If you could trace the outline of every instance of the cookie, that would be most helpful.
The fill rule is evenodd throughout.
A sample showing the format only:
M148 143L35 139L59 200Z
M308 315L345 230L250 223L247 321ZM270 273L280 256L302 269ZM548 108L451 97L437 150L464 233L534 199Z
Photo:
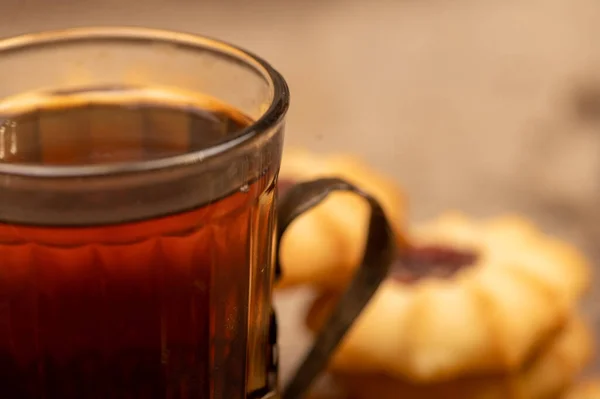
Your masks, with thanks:
M335 284L347 282L362 259L370 214L370 209L365 200L352 193L337 192L331 194L324 202L301 216L291 224L282 239L279 253L283 272L278 288L304 284L322 287L327 287L332 283L331 278L335 276ZM326 177L337 177L347 180L375 197L383 207L397 234L402 234L405 215L405 200L402 192L396 183L376 171L360 159L351 156L341 155L322 156L299 150L285 150L279 177L279 194L285 196L285 189L296 183Z
M516 217L501 217L480 221L450 212L431 222L416 226L411 235L415 246L403 253L402 257L342 342L331 363L332 368L339 371L383 373L417 382L443 381L466 375L515 371L541 346L561 329L587 284L589 271L585 258L571 245L543 234L527 221ZM314 332L323 324L343 287L339 286L337 290L325 292L314 301L307 317L307 324Z
M556 399L570 386L592 356L592 337L580 319L573 317L550 343L545 346L542 351L520 370L504 375L471 377L433 384L415 384L383 375L354 373L336 373L335 377L338 383L348 391L350 399L398 399L402 398L425 399ZM567 399L594 399L600 396L575 396Z

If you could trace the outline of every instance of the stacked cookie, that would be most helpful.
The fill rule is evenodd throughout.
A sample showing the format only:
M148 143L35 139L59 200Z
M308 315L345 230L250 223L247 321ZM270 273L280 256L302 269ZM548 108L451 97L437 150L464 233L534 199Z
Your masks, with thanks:
M410 243L409 248L399 254L398 262L344 340L331 362L331 372L357 399L378 398L550 398L562 391L584 366L592 351L591 337L575 311L589 279L587 262L580 252L569 244L543 234L534 225L519 217L505 216L479 221L459 213L446 213L434 220L415 226L405 224L405 201L401 191L393 182L353 157L343 156L320 157L306 152L288 150L283 159L280 181L286 185L322 177L339 177L350 181L378 199L392 222L399 240ZM360 260L364 246L369 214L368 206L352 194L337 193L292 224L282 241L280 254L283 270L282 287L304 284L316 287L320 293L309 311L306 324L313 331L318 331L346 286Z

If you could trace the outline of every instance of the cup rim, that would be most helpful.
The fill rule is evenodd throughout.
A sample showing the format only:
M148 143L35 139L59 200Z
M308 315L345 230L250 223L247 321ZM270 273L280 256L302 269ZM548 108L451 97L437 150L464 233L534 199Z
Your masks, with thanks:
M0 163L0 174L28 177L62 178L79 177L102 177L126 174L133 174L193 165L216 157L257 140L283 119L289 107L289 88L283 76L262 58L247 50L222 40L211 38L207 36L175 31L151 28L112 26L99 26L97 27L81 27L24 34L0 40L0 57L9 53L47 45L89 40L123 40L132 39L175 44L187 47L209 49L249 65L264 76L273 89L273 97L266 111L251 124L243 129L234 137L211 147L165 158L107 164L69 166L71 165L47 166L12 163Z

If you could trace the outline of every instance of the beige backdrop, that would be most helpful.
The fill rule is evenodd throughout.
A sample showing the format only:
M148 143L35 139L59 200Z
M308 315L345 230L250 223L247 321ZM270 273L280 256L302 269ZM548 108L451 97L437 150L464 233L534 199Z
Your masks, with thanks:
M600 102L600 3L596 0L478 0L436 1L384 0L376 2L344 1L303 2L299 1L128 1L3 0L0 4L0 35L75 25L104 24L145 25L204 33L238 43L267 58L288 78L292 93L292 109L289 116L287 143L324 151L336 150L358 152L401 180L411 197L414 217L421 218L452 206L479 213L497 212L508 209L536 207L538 200L559 210L563 219L573 219L571 213L596 204L600 190L600 124L585 124L572 112L579 85L596 80L596 101Z

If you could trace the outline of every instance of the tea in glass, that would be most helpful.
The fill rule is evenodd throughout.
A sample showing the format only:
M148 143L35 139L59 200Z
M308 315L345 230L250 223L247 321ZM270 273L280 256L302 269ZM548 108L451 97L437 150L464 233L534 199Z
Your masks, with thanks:
M268 269L273 218L275 165L239 186L223 175L221 185L231 184L226 195L199 201L191 207L170 209L130 220L125 214L111 220L31 222L4 217L0 224L0 398L44 398L48 399L121 398L238 398L246 389L249 284L254 264ZM165 90L104 88L92 91L65 93L20 102L0 116L0 163L15 163L39 166L69 166L102 165L164 159L201 150L229 140L251 124L253 119L209 97L197 95L193 103ZM252 313L258 329L250 334L250 339L265 341L266 331L261 331L261 324L270 317L268 302L256 301ZM254 353L255 366L264 365L266 354ZM208 190L213 186L199 179L195 184ZM103 201L101 193L96 193L87 201Z

